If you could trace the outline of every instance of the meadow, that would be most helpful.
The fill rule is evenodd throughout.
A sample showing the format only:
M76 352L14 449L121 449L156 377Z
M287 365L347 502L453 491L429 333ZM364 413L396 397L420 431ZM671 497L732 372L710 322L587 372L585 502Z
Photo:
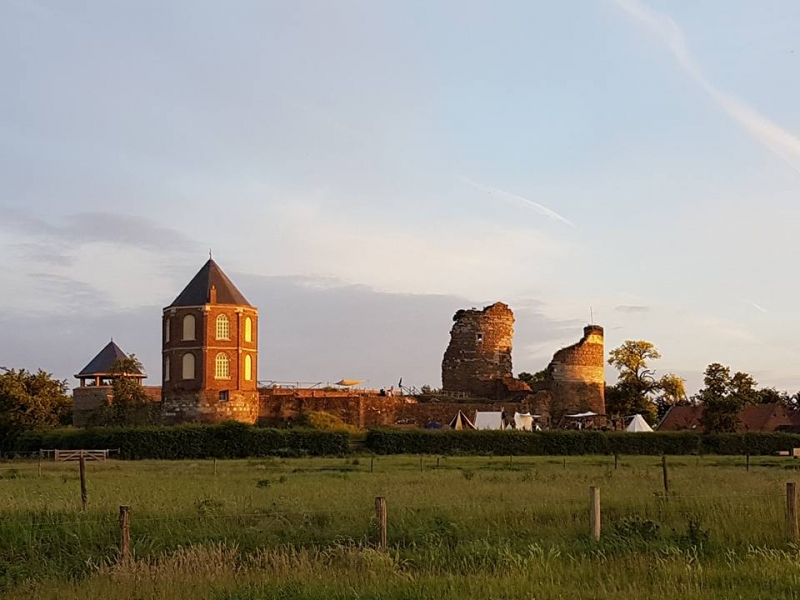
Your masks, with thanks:
M664 492L660 457L605 457L466 457L364 456L357 457L192 461L110 461L87 464L88 505L82 510L77 463L41 462L18 460L0 463L0 593L5 598L91 598L120 599L169 598L229 599L572 598L800 598L800 547L788 539L785 511L785 483L800 479L800 461L775 457L752 457L748 472L744 457L668 457L669 493ZM376 550L375 496L386 497L388 517L388 552ZM589 486L601 487L603 532L599 542L590 536ZM119 505L130 505L132 559L120 560Z

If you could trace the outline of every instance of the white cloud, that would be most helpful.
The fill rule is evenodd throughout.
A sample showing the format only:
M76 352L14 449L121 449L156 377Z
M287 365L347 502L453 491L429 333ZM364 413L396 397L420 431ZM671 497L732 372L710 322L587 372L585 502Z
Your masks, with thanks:
M701 71L692 57L681 28L670 16L651 9L637 0L614 0L617 5L668 47L680 65L709 95L720 108L755 140L770 150L794 169L800 172L800 138L780 126L738 98L715 87Z

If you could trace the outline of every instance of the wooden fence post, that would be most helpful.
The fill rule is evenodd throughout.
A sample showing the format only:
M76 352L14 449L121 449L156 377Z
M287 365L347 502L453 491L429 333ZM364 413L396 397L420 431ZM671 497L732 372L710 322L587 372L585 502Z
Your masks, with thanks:
M82 451L79 457L79 470L80 478L81 496L82 508L85 512L87 503L86 473L86 467L85 458Z
M800 538L800 534L798 530L798 513L797 486L795 482L786 482L786 510L787 528L790 541L797 542Z
M664 493L668 495L669 493L669 489L668 470L667 466L666 455L662 455L662 473L663 481Z
M378 529L378 550L385 553L387 549L387 517L386 500L384 496L380 496L375 498L375 505Z
M130 558L130 506L120 506L119 509L120 536L120 554L122 562L127 562Z
M600 488L596 486L592 486L590 489L590 517L592 536L595 541L599 541L601 533L601 515L600 492Z
M746 456L746 471L749 472L750 470L750 456L749 452Z
M38 455L37 464L37 477L41 479L42 474L41 457L41 450Z
M437 456L436 469L438 470L440 466L440 458L441 457Z
M216 478L217 472L217 460L215 457L213 460L213 474Z

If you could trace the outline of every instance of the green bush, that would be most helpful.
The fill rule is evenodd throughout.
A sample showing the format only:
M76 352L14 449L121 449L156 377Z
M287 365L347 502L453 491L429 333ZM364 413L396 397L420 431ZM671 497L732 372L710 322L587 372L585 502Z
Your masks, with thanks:
M59 429L42 432L28 432L17 440L15 451L30 452L42 449L120 449L119 457L125 459L167 459L240 458L267 456L310 456L341 455L349 453L349 437L346 433L295 429L291 430L263 429L239 423L230 422L217 425L192 425L121 428Z
M369 431L364 447L377 454L440 454L445 455L462 454L485 455L573 455L596 454L649 455L725 454L730 455L772 455L779 451L800 447L800 435L779 433L716 434L704 435L692 432L630 433L625 432L569 431L522 432L516 431L461 431L397 430L382 429Z

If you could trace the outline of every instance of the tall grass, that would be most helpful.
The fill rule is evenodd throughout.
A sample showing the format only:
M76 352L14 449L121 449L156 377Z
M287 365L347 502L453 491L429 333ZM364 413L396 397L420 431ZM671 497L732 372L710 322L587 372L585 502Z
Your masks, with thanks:
M81 513L77 465L45 463L40 479L35 462L0 463L0 583L8 597L199 598L369 598L612 597L730 597L733 589L769 590L771 597L792 597L800 576L800 556L785 538L783 485L796 477L793 462L772 457L753 460L748 474L742 458L670 458L670 496L664 494L658 457L622 458L617 469L607 456L561 459L541 457L439 457L425 457L421 471L417 457L378 457L370 473L370 459L276 459L218 462L216 476L211 461L95 463L88 465L89 506ZM374 496L387 497L390 555L380 555L369 547L374 535ZM131 505L133 561L117 565L118 506ZM601 486L604 534L599 544L589 540L588 486Z

